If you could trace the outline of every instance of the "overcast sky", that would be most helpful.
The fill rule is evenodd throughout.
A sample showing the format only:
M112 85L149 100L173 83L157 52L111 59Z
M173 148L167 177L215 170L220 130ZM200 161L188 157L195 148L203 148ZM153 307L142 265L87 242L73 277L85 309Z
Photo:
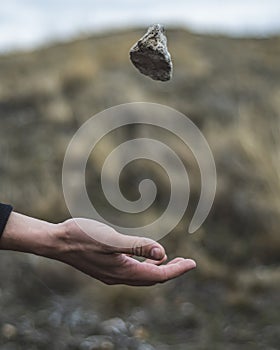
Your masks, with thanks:
M119 28L136 25L142 25L146 26L153 23L162 23L168 25L182 25L199 32L218 32L233 35L255 35L260 36L280 33L280 0L229 0L225 1L219 0L144 0L140 1L126 0L8 0L2 2L0 8L0 51L17 48L30 48L54 40L68 39L84 33L89 33L114 28Z

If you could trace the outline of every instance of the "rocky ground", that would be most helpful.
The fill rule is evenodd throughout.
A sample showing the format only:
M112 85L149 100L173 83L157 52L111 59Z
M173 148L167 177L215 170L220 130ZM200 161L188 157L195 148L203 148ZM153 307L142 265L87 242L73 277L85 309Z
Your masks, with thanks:
M136 288L105 286L59 263L16 253L0 252L0 349L120 349L163 350L208 349L256 349L277 350L280 343L279 293L280 289L279 257L280 237L279 233L280 193L279 143L280 121L280 38L244 39L195 35L184 30L168 30L169 49L174 62L174 75L172 81L165 83L155 82L139 74L129 62L128 52L131 46L146 30L139 30L105 34L23 53L15 53L0 57L0 147L1 151L0 174L1 201L12 202L18 211L56 222L63 220L69 216L63 197L61 186L61 168L66 147L77 128L93 114L120 103L139 101L147 101L165 104L187 114L204 133L214 154L218 176L217 194L211 213L201 229L194 235L185 235L185 228L197 203L200 183L195 161L169 135L161 134L156 135L173 144L188 166L192 188L190 206L183 220L171 234L162 240L171 258L177 255L190 256L197 260L198 268L186 276L165 285L142 289ZM90 180L88 185L106 212L105 200L98 191L100 167L104 154L99 154L89 161ZM129 169L123 180L127 185L127 195L134 195L134 183L130 182L141 170ZM159 181L159 191L164 198L166 184L155 168L147 166L140 176L152 173ZM113 134L111 139L104 141L102 150L110 149L116 141ZM127 138L127 130L120 135ZM161 199L158 210L165 201Z

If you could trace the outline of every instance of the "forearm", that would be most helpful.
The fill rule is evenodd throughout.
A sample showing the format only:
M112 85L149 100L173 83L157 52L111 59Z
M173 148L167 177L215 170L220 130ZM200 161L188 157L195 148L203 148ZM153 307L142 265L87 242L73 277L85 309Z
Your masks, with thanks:
M10 250L31 253L38 255L48 256L55 247L55 242L57 238L60 225L53 224L26 216L15 212L12 212L9 218L0 240L0 250Z

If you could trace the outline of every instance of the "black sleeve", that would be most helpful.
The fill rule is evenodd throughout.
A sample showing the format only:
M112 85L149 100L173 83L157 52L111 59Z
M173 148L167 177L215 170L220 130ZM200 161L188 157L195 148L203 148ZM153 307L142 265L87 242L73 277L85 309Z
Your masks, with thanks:
M8 205L0 203L0 239L4 230L10 215L13 209L14 208L10 205Z

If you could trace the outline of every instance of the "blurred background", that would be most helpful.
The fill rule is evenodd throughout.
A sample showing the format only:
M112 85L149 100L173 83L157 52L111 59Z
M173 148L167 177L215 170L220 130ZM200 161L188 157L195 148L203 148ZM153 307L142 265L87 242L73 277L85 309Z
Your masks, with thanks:
M209 217L195 235L187 235L185 229L196 207L200 192L199 170L191 154L171 135L153 129L148 132L174 147L184 162L191 179L191 198L189 207L181 223L162 242L171 258L178 255L195 258L198 266L196 270L164 285L141 289L121 286L106 286L60 263L28 255L2 251L0 255L0 348L6 350L29 349L113 349L128 350L256 349L277 350L280 345L280 266L280 234L280 17L280 2L275 0L257 1L180 0L136 1L11 0L2 4L0 10L0 151L0 202L12 203L17 211L53 222L59 222L69 217L62 193L61 176L62 164L66 147L79 126L97 112L121 103L143 101L161 103L174 108L185 114L200 128L210 145L216 162L218 178L216 198ZM128 49L145 33L147 25L161 22L166 26L169 48L174 62L174 78L168 83L155 82L139 74L129 62ZM168 177L162 176L160 169L148 162L127 168L121 178L125 195L134 200L140 178L154 177L159 193L154 210L161 212L167 200ZM88 161L88 188L105 212L110 210L100 192L100 170L105 156L113 147L129 138L131 132L125 128L101 141L100 152ZM138 136L137 127L133 132L133 138Z

